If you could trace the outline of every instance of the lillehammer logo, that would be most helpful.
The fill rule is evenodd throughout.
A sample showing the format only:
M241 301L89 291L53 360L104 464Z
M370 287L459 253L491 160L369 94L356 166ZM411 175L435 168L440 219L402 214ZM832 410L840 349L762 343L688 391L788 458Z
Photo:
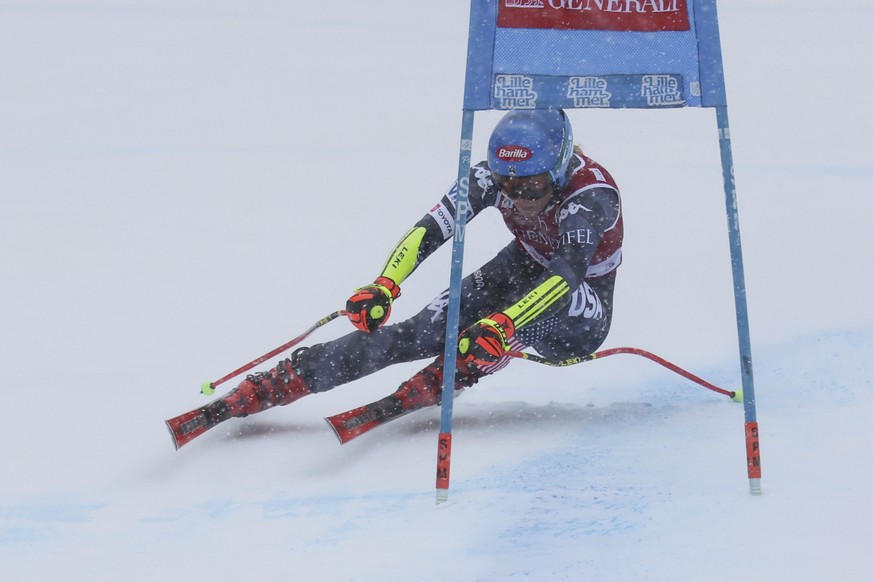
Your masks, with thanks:
M499 74L495 76L493 89L494 93L495 107L499 109L536 109L538 93L533 89L533 78L524 75L512 74Z

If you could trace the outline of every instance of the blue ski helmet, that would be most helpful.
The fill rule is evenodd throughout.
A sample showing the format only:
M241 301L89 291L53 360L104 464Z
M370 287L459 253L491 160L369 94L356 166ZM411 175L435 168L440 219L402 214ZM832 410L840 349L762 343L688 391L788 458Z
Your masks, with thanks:
M564 185L567 179L566 172L573 154L573 140L571 123L562 109L544 109L542 110L511 110L497 124L490 137L488 149L488 163L492 172L504 176L530 176L549 172L554 183L559 187Z

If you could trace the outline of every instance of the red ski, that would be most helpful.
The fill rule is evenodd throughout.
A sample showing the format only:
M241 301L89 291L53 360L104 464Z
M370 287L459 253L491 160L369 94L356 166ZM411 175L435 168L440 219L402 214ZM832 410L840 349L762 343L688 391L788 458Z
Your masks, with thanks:
M399 397L398 395L408 391L408 387L401 386L399 390L394 393L379 400L345 412L325 418L328 423L334 431L341 444L345 443L371 430L403 416L409 413L433 404L424 404ZM455 399L463 392L463 387L455 390ZM440 400L437 396L437 406Z
M229 406L225 400L228 395L205 406L190 411L165 421L177 450L189 442L225 420L231 418Z
M417 408L403 409L401 400L392 394L372 403L329 417L325 419L334 431L341 444L345 443L375 428L411 412Z
M204 409L200 408L188 412L171 419L165 421L172 437L174 446L177 450L198 436L202 434L217 423L210 425L207 415Z

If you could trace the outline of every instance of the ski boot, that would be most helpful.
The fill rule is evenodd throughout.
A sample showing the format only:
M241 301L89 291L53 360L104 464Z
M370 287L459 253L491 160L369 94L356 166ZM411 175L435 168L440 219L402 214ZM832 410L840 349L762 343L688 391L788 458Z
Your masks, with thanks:
M443 357L441 356L402 384L394 393L379 400L352 410L326 418L327 422L333 429L342 444L370 430L415 410L441 403L443 376ZM455 382L455 395L474 384L485 374L476 367L458 359Z
M274 407L287 405L311 393L304 380L296 374L291 359L285 359L268 372L249 375L233 390L223 397L207 405L166 421L172 437L175 448L178 449L215 426L233 417L242 418Z

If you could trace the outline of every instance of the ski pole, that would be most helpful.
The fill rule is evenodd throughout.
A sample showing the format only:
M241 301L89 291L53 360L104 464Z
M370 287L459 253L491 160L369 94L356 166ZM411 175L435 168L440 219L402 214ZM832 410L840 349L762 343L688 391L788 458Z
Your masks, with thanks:
M641 356L655 362L703 387L728 397L737 402L742 402L742 391L729 391L718 387L664 359L650 352L638 348L626 347L617 347L596 352L586 356L581 356L559 361L552 361L537 355L518 351L510 351L505 354L516 358L528 360L555 367L562 367L577 364L618 354L629 354Z
M263 355L217 380L213 382L207 381L201 385L201 393L211 396L215 391L215 387L240 374L247 371L282 352L287 350L301 342L313 332L320 327L341 316L347 315L347 312L343 310L338 310L324 317L318 321L300 335L286 343Z

